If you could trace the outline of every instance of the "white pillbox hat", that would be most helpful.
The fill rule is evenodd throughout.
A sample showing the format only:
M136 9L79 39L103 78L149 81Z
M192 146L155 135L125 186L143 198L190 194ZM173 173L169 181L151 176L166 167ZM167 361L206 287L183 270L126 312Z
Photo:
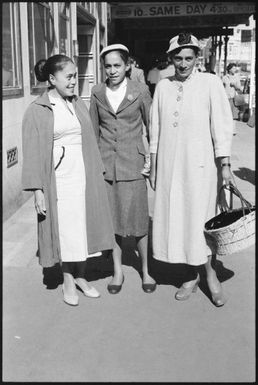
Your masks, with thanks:
M104 54L111 51L117 50L121 50L125 51L129 53L129 51L127 47L125 45L121 44L114 44L104 47L100 53L100 57L104 56L102 55Z

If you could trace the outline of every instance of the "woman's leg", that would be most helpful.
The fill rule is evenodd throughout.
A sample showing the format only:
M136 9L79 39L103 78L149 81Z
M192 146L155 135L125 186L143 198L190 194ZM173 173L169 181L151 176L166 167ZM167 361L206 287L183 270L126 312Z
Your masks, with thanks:
M122 237L118 235L115 235L116 241L115 248L114 246L113 253L114 273L113 277L109 285L121 285L123 281L122 259Z
M186 265L186 272L184 282L184 287L191 286L192 282L196 281L197 277L198 279L198 274L196 266L190 265Z
M154 284L156 283L154 279L149 275L148 268L148 235L147 235L140 237L136 237L136 240L137 248L139 252L142 261L142 265L143 283L146 284Z
M210 290L212 298L213 301L216 306L223 306L226 301L225 300L223 293L221 284L217 277L215 269L216 267L216 255L211 255L209 256L208 257L208 261L205 265L206 272L207 276L207 280L208 286Z
M189 298L192 292L196 292L197 288L200 278L196 268L196 266L190 265L186 265L186 273L185 275L184 282L177 292L176 291L175 298L178 300L185 300Z
M73 262L62 262L62 268L64 280L63 284L63 288L67 296L75 296L76 294L76 289L74 281L75 265L75 263Z
M85 278L86 272L86 259L85 261L75 262L74 261L75 266L75 270L74 277L76 279L76 283L78 283L80 287L84 288L84 290L88 290L91 288L88 284Z
M96 298L100 296L99 292L92 286L88 284L85 277L86 273L86 263L87 265L86 259L85 261L75 262L74 261L75 267L75 272L74 276L75 280L76 283L87 297Z

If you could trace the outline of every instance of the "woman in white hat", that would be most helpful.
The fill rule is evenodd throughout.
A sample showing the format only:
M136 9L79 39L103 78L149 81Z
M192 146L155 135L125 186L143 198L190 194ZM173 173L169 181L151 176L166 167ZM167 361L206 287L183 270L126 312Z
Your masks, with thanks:
M154 94L151 116L150 129L151 172L150 181L152 188L156 190L155 196L153 222L153 248L154 258L165 262L186 264L186 274L183 285L176 293L176 300L186 300L197 288L200 279L197 267L201 265L205 265L207 280L213 303L217 306L224 306L225 300L221 285L217 277L214 267L215 256L211 246L207 242L204 235L204 225L207 220L216 215L216 207L217 191L223 180L226 184L233 183L233 176L230 169L230 161L233 121L230 106L221 80L212 74L202 73L195 70L195 65L199 49L198 41L193 35L182 33L170 40L170 46L167 52L175 67L175 75L159 82Z
M122 238L128 236L135 236L136 243L142 262L142 289L149 294L156 289L156 282L148 273L148 233L149 225L148 202L146 181L141 172L143 168L146 153L143 142L142 134L143 122L148 133L149 116L151 97L147 85L142 83L132 81L125 76L130 68L128 48L121 44L114 44L104 48L100 55L103 62L107 78L106 82L96 85L92 90L90 109L90 113L97 137L102 158L106 171L104 175L111 208L116 239L116 244L113 250L114 275L108 286L108 291L112 294L118 293L121 289L124 279L122 267Z

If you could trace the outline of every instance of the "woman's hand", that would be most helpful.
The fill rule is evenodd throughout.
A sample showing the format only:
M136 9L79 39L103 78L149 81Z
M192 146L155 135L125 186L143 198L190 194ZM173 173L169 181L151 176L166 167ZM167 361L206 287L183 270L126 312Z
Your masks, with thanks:
M150 171L149 180L151 188L155 191L156 187L156 154L151 153L150 160Z
M222 169L222 178L226 185L229 186L230 184L235 185L237 184L235 183L233 175L231 171L230 166L223 166Z
M152 167L151 169L149 179L150 184L151 188L155 191L156 185L156 176L155 169L154 171Z
M38 215L42 215L46 216L46 210L44 194L42 190L40 189L34 191L34 198L35 208Z

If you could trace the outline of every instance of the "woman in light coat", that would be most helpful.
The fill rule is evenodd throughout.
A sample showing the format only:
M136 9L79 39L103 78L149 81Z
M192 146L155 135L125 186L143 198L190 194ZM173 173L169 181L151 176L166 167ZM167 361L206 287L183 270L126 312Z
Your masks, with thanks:
M127 47L121 44L115 44L104 48L101 53L107 77L107 81L93 87L91 96L90 113L95 130L103 162L106 170L105 177L107 191L111 208L116 241L113 251L114 275L108 286L108 291L112 294L118 293L121 289L124 278L122 266L122 238L128 236L134 236L142 262L142 289L149 294L155 290L156 284L153 278L149 275L147 250L149 221L147 189L146 182L141 172L144 166L145 152L142 136L144 123L148 131L149 115L151 100L148 88L145 84L126 79L126 74L130 67Z
M23 120L23 166L22 179L23 189L34 192L38 223L39 262L43 267L51 267L57 263L61 264L64 278L63 289L64 301L70 305L78 305L79 298L76 291L76 284L87 297L99 297L99 292L85 281L86 259L94 255L101 255L100 251L114 248L114 235L111 216L103 176L104 169L89 114L85 104L80 98L74 95L77 74L75 65L69 57L62 55L55 55L46 60L40 60L35 67L35 73L38 80L43 82L48 81L50 87L27 108Z
M175 75L159 82L155 91L151 113L150 134L151 169L150 182L155 194L153 221L153 248L154 258L165 262L186 264L186 276L183 284L176 294L176 300L186 300L197 287L200 279L197 267L204 264L207 272L207 281L215 306L221 306L226 302L212 262L215 258L214 253L204 236L204 223L216 214L216 202L218 186L218 180L224 180L225 184L233 183L233 177L230 168L230 161L233 121L229 103L221 80L212 74L198 72L194 70L199 47L198 41L194 36L187 34L181 34L171 39L168 52L175 67Z

